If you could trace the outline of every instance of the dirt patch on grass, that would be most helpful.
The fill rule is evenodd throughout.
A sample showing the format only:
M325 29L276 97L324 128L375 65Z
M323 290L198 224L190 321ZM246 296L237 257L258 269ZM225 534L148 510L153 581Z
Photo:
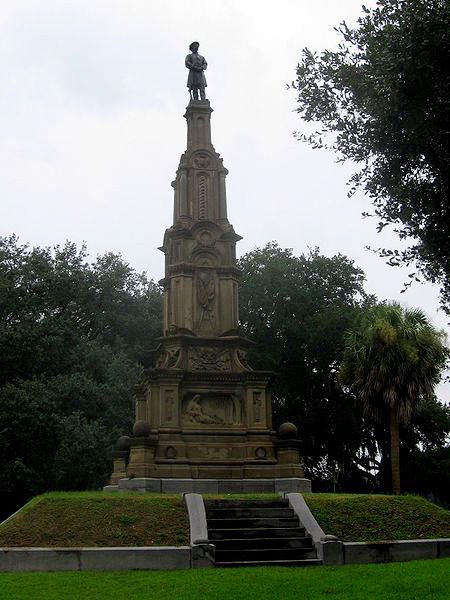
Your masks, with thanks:
M332 494L305 494L305 499L314 516L326 534L333 534L343 541L386 541L406 539L424 539L450 537L450 512L431 503L420 497L412 496L397 496Z
M185 545L189 543L189 525L187 513L181 497L170 496L126 494L107 495L100 492L87 494L49 494L36 498L12 519L0 528L0 546L56 547L173 546Z

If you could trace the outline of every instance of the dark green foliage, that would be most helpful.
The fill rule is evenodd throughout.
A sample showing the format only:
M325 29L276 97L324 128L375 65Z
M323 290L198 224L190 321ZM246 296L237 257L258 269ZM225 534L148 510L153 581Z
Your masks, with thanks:
M450 430L450 407L443 405L434 398L430 398L420 403L416 412L411 419L410 426L402 430L400 459L402 464L403 487L412 492L426 496L445 505L450 509L450 447L448 443L448 437Z
M112 470L111 451L111 439L109 430L102 425L100 419L91 421L79 413L74 413L61 420L59 424L60 432L60 442L54 458L53 476L56 488L66 490L95 489L102 482L106 481Z
M364 433L361 410L351 395L343 391L336 379L336 368L343 345L343 335L362 306L373 301L363 291L364 273L348 259L340 255L330 258L320 255L317 249L299 257L271 243L244 256L239 263L244 272L240 298L241 322L246 334L257 342L256 350L251 354L251 364L256 368L270 369L278 374L273 384L273 394L275 426L286 420L292 421L298 426L308 473L320 485L320 480L330 480L337 471L344 477L352 476L353 458L361 444Z
M340 367L340 379L362 400L366 413L381 421L388 409L394 409L397 417L401 423L407 424L420 401L433 396L434 387L440 380L448 358L448 351L445 345L445 333L435 329L421 310L404 308L396 302L375 305L364 311L358 323L345 333L345 349Z
M374 303L374 298L366 296L363 289L364 275L350 260L340 255L330 258L324 257L316 250L300 257L271 243L244 256L240 261L243 274L240 296L241 321L244 332L258 344L250 356L252 367L272 370L278 373L272 384L275 427L285 420L294 422L298 427L303 444L302 453L305 458L307 472L314 482L315 490L377 491L390 489L389 436L385 427L364 416L362 404L357 397L337 380L337 373L344 348L344 333L364 320L367 312ZM446 469L448 464L447 437L450 431L449 410L433 397L422 398L408 426L401 429L401 459L405 471L404 490L433 495L443 502L450 502L445 475L439 478L439 470ZM433 468L428 478L425 463Z
M336 29L341 37L337 51L324 50L321 55L304 48L301 61L297 68L297 79L293 84L298 91L298 112L306 122L320 122L320 128L311 134L297 133L297 137L316 148L329 147L336 153L339 160L352 160L362 167L352 177L351 193L360 185L371 198L379 221L378 230L393 224L400 238L409 240L412 245L405 250L380 250L391 265L415 263L424 277L441 285L442 305L450 312L450 103L450 3L446 0L379 0L374 10L363 7L363 14L354 30L343 23Z
M0 485L3 494L2 511L21 504L31 495L51 489L77 489L101 486L110 470L112 445L117 437L131 428L133 411L132 389L152 339L160 334L162 306L160 289L143 274L139 275L117 255L109 253L88 264L86 248L79 250L69 242L63 247L31 249L19 244L15 236L0 239Z
M364 311L358 323L345 334L345 347L338 377L362 403L366 417L387 425L391 437L389 453L384 452L384 457L389 456L392 469L392 488L396 494L400 493L399 454L400 449L399 432L399 425L407 426L413 414L418 412L418 406L428 400L427 408L431 408L435 385L439 382L449 354L445 344L445 333L435 329L421 310L404 308L393 302L373 306ZM428 424L430 420L425 418L424 423ZM434 434L433 427L428 433ZM444 437L441 433L441 444Z

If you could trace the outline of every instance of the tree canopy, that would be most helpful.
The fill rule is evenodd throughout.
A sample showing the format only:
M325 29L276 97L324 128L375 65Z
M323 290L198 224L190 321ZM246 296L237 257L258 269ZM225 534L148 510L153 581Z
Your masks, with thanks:
M392 265L415 264L418 270L410 274L412 280L419 272L428 280L440 284L442 305L450 314L450 102L450 3L446 0L379 0L374 10L363 7L363 14L353 29L344 22L336 29L341 39L337 50L318 53L305 48L297 68L297 78L293 85L298 92L298 112L305 121L320 123L320 128L310 133L296 133L297 137L317 148L330 147L341 161L349 159L361 166L351 179L350 195L360 186L372 200L379 230L391 224L400 238L411 243L405 250L381 249L380 253Z
M258 344L248 358L253 368L270 369L276 372L272 387L275 428L286 419L298 425L307 474L313 479L316 490L385 491L390 488L390 448L389 431L384 425L363 414L363 405L355 393L339 381L338 373L345 347L345 332L356 327L372 309L376 299L364 292L364 273L346 256L325 257L316 248L305 255L295 256L292 251L270 243L243 256L238 263L243 271L240 299L241 324L244 332ZM401 450L404 488L422 494L432 493L443 501L450 501L444 477L437 475L448 466L448 437L450 430L450 408L445 406L433 395L421 401L407 426L401 427Z
M395 493L400 493L399 451L399 424L407 425L421 401L433 397L435 386L439 381L448 356L448 350L445 345L445 334L435 329L420 309L404 309L397 303L388 303L374 306L364 312L357 326L347 331L344 338L345 346L339 374L341 380L363 403L365 413L372 418L390 423L390 457L392 472L392 488Z
M101 486L111 471L111 449L116 437L131 429L133 410L132 390L152 339L160 333L162 306L160 288L142 274L137 274L120 256L108 253L89 264L85 247L79 250L71 243L55 248L32 248L22 244L14 237L0 238L0 485L2 491L2 509L14 508L33 494L52 489L79 489Z
M353 457L362 443L363 429L361 409L352 396L344 392L336 379L336 372L345 332L362 306L374 301L364 293L364 273L345 256L337 255L331 258L321 255L318 249L311 250L308 254L297 257L288 249L281 249L276 243L269 243L263 248L256 249L241 258L239 264L243 272L240 300L241 321L244 332L257 343L254 352L249 354L253 368L269 369L277 372L272 387L275 426L286 420L293 421L298 427L303 444L302 453L306 461L307 472L318 484L331 478L336 470L343 472L351 471Z

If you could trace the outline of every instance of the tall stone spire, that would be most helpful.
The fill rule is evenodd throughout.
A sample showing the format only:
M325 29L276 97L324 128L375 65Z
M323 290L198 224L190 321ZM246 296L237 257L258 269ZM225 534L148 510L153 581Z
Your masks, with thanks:
M173 226L166 231L161 249L165 253L166 261L165 277L161 282L165 290L164 335L178 331L193 335L220 336L237 333L238 326L238 283L239 271L236 266L236 242L242 238L235 233L227 218L226 177L228 173L219 154L215 150L211 141L211 110L209 101L190 101L185 116L187 123L187 148L181 157L175 180L172 184L174 191Z
M161 281L164 291L164 329L155 353L155 366L145 369L136 388L136 421L131 439L120 437L117 447L111 485L124 489L139 489L143 491L281 491L297 491L310 489L310 483L304 479L293 424L285 429L280 441L272 429L271 397L267 387L272 373L252 370L247 361L246 349L254 343L239 335L238 294L239 269L236 264L236 242L242 239L235 232L227 217L226 178L228 172L211 142L211 108L208 100L203 99L205 78L189 76L188 85L200 87L201 101L192 97L184 115L187 122L187 147L180 160L173 185L174 193L173 223L165 232L161 249L165 255L165 276ZM288 488L277 486L278 478L290 478ZM264 479L264 485L251 483L256 479ZM195 57L205 67L204 57Z
M226 179L227 171L219 154L216 153L211 141L211 109L208 101L190 103L184 115L187 121L187 149L181 158L177 173L177 178L173 184L175 192L174 209L174 224L183 219L208 220L227 223Z

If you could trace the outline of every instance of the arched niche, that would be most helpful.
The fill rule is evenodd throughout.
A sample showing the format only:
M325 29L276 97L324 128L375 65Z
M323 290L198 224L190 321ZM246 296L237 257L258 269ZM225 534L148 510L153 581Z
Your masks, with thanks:
M194 264L198 267L216 268L220 263L220 254L213 248L209 248L202 247L195 249L192 253L192 260Z
M199 150L192 153L192 154L189 160L189 165L191 168L204 170L205 169L216 169L218 166L218 162L216 157L210 152L206 150Z

